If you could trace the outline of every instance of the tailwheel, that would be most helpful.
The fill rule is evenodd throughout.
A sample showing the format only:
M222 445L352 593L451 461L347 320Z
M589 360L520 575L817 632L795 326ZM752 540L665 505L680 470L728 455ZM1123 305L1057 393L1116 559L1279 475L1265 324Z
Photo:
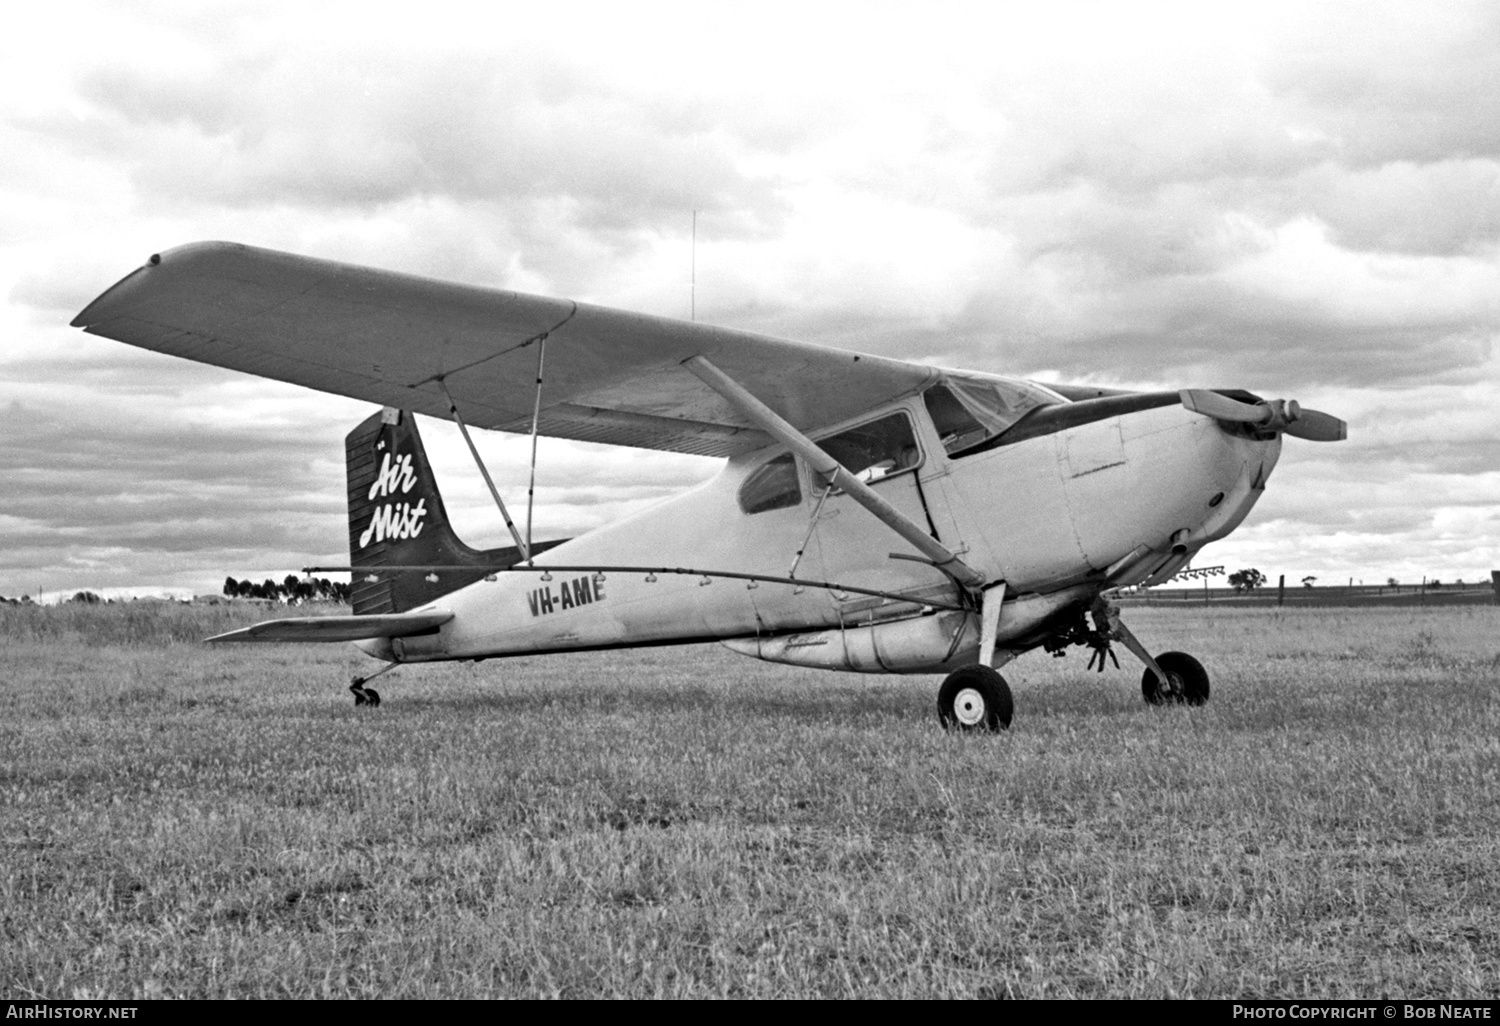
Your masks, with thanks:
M365 706L378 707L380 703L380 694L373 689L365 686L368 682L381 675L394 669L400 664L396 662L389 662L385 666L366 676L356 676L352 678L349 689L354 696L356 706Z
M1156 657L1156 662L1167 678L1165 686L1150 667L1145 670L1142 680L1142 692L1144 700L1150 704L1183 704L1195 706L1202 705L1208 701L1210 693L1209 677L1203 666L1192 656L1179 652L1166 652Z
M372 688L366 688L362 686L368 678L355 677L351 683L349 690L353 693L356 706L368 705L374 707L378 707L380 703L380 695Z
M938 695L938 711L940 722L948 730L996 732L1009 727L1013 713L1013 697L1008 684L1000 674L989 666L974 664L956 670L944 680Z

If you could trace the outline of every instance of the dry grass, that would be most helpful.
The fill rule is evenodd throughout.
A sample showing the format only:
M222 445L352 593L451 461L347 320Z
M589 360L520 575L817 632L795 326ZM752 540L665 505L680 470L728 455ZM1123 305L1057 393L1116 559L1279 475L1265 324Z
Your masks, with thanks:
M118 635L75 622L53 636L32 621L0 620L0 917L0 996L266 996L1492 996L1500 970L1500 609L1130 612L1148 645L1194 651L1214 673L1214 701L1198 711L1144 707L1133 662L1100 677L1036 653L1007 669L1019 697L1015 729L1001 738L947 737L935 726L935 679L865 678L765 666L709 646L404 669L381 679L382 708L356 709L343 686L366 661L342 646L208 648L181 642L182 624Z
M313 603L291 608L275 603L237 601L201 605L164 601L145 600L102 604L65 603L51 606L0 604L0 644L13 646L19 643L74 644L89 647L106 646L155 647L175 643L194 643L210 635L240 628L264 620L283 616L348 614L348 607L331 603Z

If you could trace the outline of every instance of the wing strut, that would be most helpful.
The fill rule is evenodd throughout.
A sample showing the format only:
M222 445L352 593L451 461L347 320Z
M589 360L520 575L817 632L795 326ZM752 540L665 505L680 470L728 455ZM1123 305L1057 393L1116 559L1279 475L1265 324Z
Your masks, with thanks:
M998 626L1002 607L1007 591L1006 582L1002 582L992 588L984 591L980 613L981 621L981 638L979 663L986 666L992 666L998 635Z
M683 362L685 367L763 430L803 458L830 484L848 494L920 552L935 566L969 588L980 588L986 581L985 575L961 561L958 556L852 474L835 459L704 357L699 354Z
M528 536L524 541L512 520L484 463L473 442L455 403L448 391L442 376L435 379L449 405L451 415L459 428L508 529L516 544L524 561L530 560L530 512L528 507Z
M818 499L810 518L807 534L797 551L791 568L788 573L787 577L794 578L802 560L807 547L810 543L814 532L817 528L823 505L833 490L832 484L825 482L819 493Z
M522 550L524 560L530 565L532 561L530 556L534 502L534 491L536 471L538 430L542 393L544 361L547 334L543 332L538 341L538 352L534 406L531 430L531 449L526 528L526 543Z

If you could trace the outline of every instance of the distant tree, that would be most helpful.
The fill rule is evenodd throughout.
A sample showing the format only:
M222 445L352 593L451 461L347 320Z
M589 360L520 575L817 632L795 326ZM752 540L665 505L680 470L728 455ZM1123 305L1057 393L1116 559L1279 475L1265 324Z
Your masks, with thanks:
M1386 582L1387 586L1394 587L1399 587L1399 583L1397 579L1393 577L1389 577Z
M97 604L102 601L100 596L90 591L79 591L68 601L76 603Z
M1244 568L1228 576L1228 581L1235 591L1241 593L1253 590L1265 584L1267 579L1263 573L1254 568Z
M1441 589L1441 583L1438 579L1434 578L1427 582L1428 586L1433 589Z
M233 598L239 595L240 583L231 576L227 576L224 582L222 590L223 595Z
M1306 588L1312 588L1318 577L1309 575L1301 579L1301 583Z

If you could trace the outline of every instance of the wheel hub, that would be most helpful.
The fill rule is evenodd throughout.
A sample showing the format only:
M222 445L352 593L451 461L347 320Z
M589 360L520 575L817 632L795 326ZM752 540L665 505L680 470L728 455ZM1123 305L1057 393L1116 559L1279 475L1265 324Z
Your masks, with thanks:
M964 726L974 726L979 724L983 721L986 711L986 705L983 695L975 688L963 688L953 698L953 711L957 722Z

